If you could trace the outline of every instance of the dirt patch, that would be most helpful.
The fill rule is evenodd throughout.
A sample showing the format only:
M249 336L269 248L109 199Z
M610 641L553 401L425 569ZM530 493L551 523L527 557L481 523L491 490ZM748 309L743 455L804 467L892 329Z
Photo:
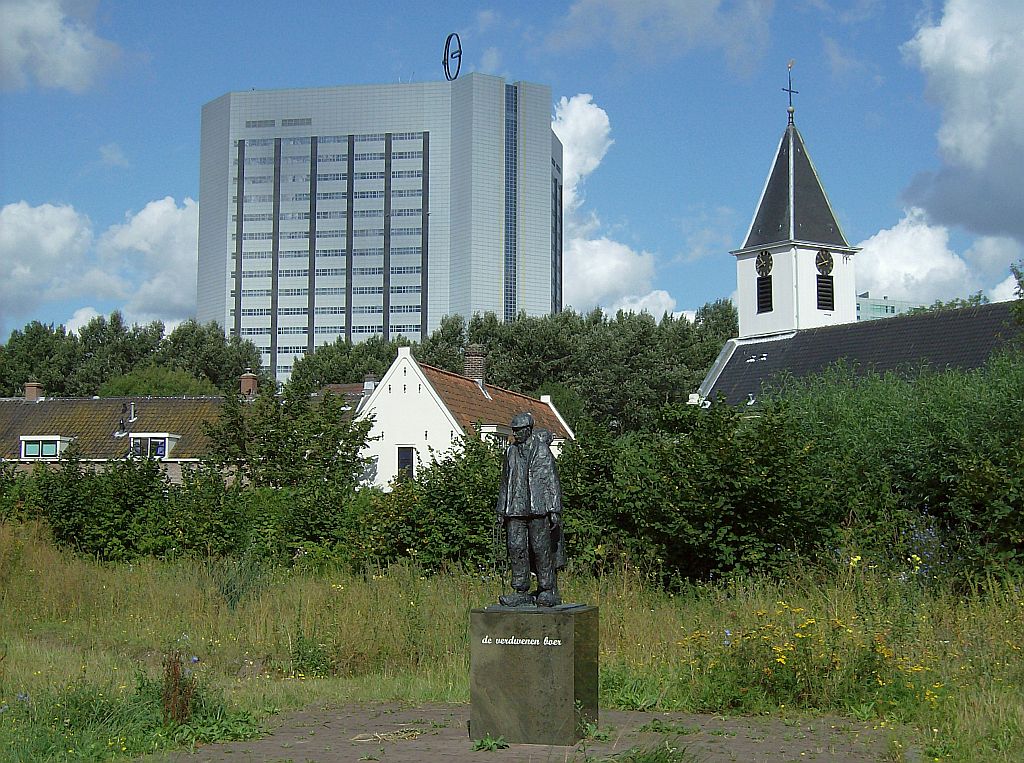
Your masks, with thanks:
M573 747L518 745L496 751L475 751L466 731L470 706L433 704L413 707L397 704L316 706L274 718L270 734L259 740L205 746L191 753L178 752L145 759L149 763L190 763L231 761L235 763L317 763L378 760L390 763L506 763L512 761L542 763L601 760L637 747L647 748L667 743L691 753L693 760L714 763L721 761L826 761L847 763L892 760L889 732L869 725L837 717L794 720L759 717L729 717L667 713L601 711L596 736Z

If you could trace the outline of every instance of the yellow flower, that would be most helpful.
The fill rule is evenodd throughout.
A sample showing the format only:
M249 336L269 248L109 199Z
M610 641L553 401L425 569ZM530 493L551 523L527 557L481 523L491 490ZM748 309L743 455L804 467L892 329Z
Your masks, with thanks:
M851 568L855 568L860 561L862 557L859 555L855 555L850 558L849 565Z

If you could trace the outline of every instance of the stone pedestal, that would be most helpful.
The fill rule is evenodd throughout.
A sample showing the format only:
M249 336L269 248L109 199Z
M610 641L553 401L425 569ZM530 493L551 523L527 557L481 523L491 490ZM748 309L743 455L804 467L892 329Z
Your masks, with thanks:
M598 723L599 610L596 606L570 604L549 608L509 608L496 605L471 611L471 648L470 689L471 703L470 736L475 739L503 737L509 743L573 745L583 737L581 731L587 722Z

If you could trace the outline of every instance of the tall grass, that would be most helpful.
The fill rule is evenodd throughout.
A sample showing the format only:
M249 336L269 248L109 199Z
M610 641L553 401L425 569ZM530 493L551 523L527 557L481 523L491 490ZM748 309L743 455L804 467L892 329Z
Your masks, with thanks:
M892 727L899 742L942 760L1024 760L1024 597L1020 580L988 579L969 586L887 577L865 559L852 559L837 573L793 571L784 580L740 579L665 593L625 563L600 576L567 574L562 581L563 598L601 605L601 702L606 707L745 713L838 713ZM224 693L235 707L261 714L320 700L468 701L468 610L494 601L502 587L497 579L459 572L428 577L412 564L357 575L267 569L254 560L229 562L147 561L134 565L103 565L62 553L31 528L0 525L0 682L0 707L15 708L68 687L117 696L138 691L138 677L159 678L166 653L179 652L203 685ZM0 713L0 750L16 735L12 709Z

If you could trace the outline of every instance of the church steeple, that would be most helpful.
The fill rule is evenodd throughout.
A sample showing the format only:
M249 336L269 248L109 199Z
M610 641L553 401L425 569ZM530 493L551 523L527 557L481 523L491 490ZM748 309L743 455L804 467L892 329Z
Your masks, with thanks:
M790 73L789 87L782 89L789 94L788 121L742 248L731 253L737 257L738 310L740 321L740 337L778 333L856 320L856 309L852 257L857 250L849 245L838 223L794 119L792 78Z
M763 191L743 248L761 246L783 242L805 242L828 246L849 247L837 221L806 148L802 137L794 122L790 120L780 142L774 164Z

